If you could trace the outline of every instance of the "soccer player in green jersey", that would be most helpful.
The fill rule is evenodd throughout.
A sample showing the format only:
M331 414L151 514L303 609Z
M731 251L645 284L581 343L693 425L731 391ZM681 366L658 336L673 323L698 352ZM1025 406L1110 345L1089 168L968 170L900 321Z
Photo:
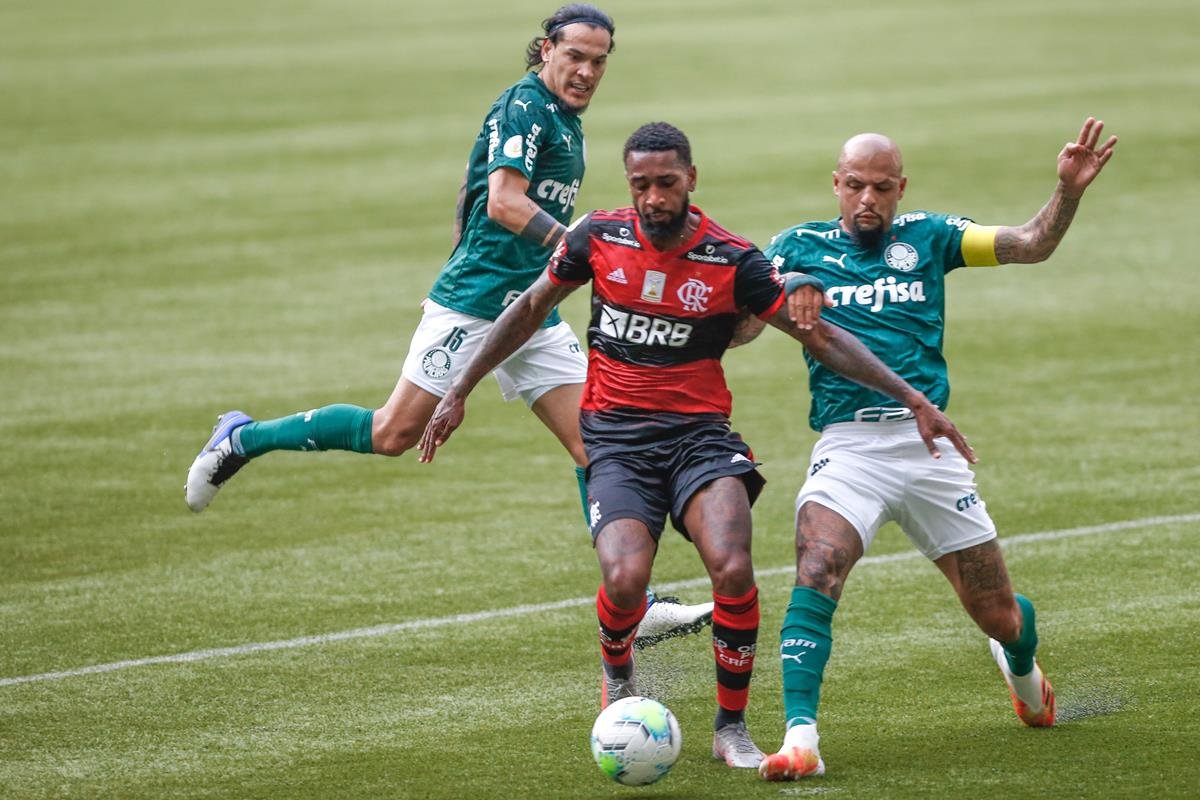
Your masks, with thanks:
M208 507L222 485L252 459L277 450L309 451L340 450L399 457L417 442L437 404L502 310L540 275L571 217L584 172L585 150L581 119L602 79L613 44L614 23L606 13L589 3L564 5L542 23L543 35L532 39L526 53L527 75L501 93L487 113L472 148L457 210L454 249L430 291L397 384L384 405L376 410L339 403L258 423L241 411L225 412L189 470L185 491L188 506L197 513ZM521 397L572 456L586 514L585 455L578 428L579 404L587 366L578 338L555 311L529 343L494 371L506 400ZM711 604L687 606L658 599L640 642L700 629L711 614Z
M816 723L820 687L832 644L831 625L846 579L884 522L896 521L916 547L945 574L969 615L989 638L989 646L1007 684L1016 713L1027 726L1051 726L1055 717L1054 693L1035 659L1037 636L1033 603L1013 591L992 522L978 493L969 460L944 443L929 451L917 434L911 412L878 393L848 381L807 356L812 398L810 425L821 434L796 503L796 580L781 632L781 658L787 731L782 749L761 762L759 775L771 781L823 774ZM782 272L803 271L822 280L827 293L823 318L855 334L885 363L944 410L950 395L943 352L945 275L955 268L1044 261L1055 250L1073 219L1081 196L1115 152L1116 136L1097 147L1104 123L1088 118L1077 137L1058 153L1057 185L1045 206L1023 226L984 227L962 217L918 211L896 215L907 181L898 147L883 135L863 133L845 142L832 177L841 214L837 220L799 224L777 235L765 252Z

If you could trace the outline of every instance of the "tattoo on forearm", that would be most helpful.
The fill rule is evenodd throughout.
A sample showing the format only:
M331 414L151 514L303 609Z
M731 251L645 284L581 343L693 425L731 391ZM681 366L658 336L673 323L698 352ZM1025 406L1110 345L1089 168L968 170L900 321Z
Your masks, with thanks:
M994 245L997 258L1001 263L1033 263L1045 260L1052 254L1065 235L1078 209L1079 199L1066 196L1057 189L1049 200L1029 222L1019 228L1005 228L998 232Z
M556 244L565 231L565 227L544 210L539 209L529 221L519 234L522 238L544 246Z
M465 225L464 212L465 214L465 203L467 191L467 174L465 174L457 196L453 234L453 241L452 246L457 247Z
M740 317L736 323L733 335L728 348L737 347L753 341L762 331L767 323L749 313Z

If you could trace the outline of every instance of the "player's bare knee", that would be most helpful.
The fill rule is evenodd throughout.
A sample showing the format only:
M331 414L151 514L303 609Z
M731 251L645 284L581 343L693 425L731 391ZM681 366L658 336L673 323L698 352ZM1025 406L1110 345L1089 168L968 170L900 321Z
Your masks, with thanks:
M839 599L844 588L845 576L850 567L852 555L845 549L819 539L811 540L798 535L796 546L796 585L814 589L835 599Z
M628 579L617 582L612 582L606 578L605 585L605 592L612 603L622 609L636 609L645 597L645 592L648 582L640 582Z
M416 445L424 431L424 426L419 427L404 420L395 421L389 420L383 420L381 425L377 423L372 433L372 449L375 454L395 457L404 453Z
M645 596L645 591L649 582L649 575L639 568L617 563L606 565L603 571L603 580L606 594L613 603L620 608L627 609L636 608Z
M712 565L709 570L714 592L727 597L738 597L749 591L754 584L754 574L750 554L746 552L740 552L731 555L718 564Z

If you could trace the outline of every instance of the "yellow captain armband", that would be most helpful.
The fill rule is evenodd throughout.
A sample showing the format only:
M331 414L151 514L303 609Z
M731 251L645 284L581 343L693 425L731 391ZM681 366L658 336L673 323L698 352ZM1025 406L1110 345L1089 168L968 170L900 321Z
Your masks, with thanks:
M995 253L995 239L1000 226L984 226L971 223L965 228L961 241L961 251L965 265L969 267L996 266L1000 264Z

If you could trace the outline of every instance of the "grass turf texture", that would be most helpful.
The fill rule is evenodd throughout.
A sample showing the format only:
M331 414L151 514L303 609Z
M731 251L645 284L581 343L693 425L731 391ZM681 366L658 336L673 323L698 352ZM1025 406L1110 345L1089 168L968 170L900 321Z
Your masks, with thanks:
M264 418L340 401L376 406L391 389L426 291L447 251L454 197L469 144L493 96L520 74L521 49L552 6L443 4L416 15L394 3L117 4L16 3L0 9L0 145L0 402L0 632L0 678L587 597L597 585L567 459L530 415L481 386L464 428L432 467L346 454L276 454L248 467L201 517L183 506L183 474L217 412L236 406ZM684 756L666 781L641 792L605 783L586 746L599 688L594 624L588 605L346 641L0 687L0 797L671 797L781 796L892 797L1187 797L1200 781L1196 760L1197 522L1191 521L1013 546L1008 557L1017 586L1038 602L1044 661L1068 721L1054 732L1021 729L983 644L934 568L915 558L861 567L839 610L821 714L828 777L795 786L768 785L709 761L713 667L703 638L649 651L642 668L683 724ZM1091 113L1123 140L1050 264L951 275L948 346L955 392L950 412L980 452L980 489L1004 535L1197 512L1197 290L1185 237L1200 201L1196 107L1192 3L1009 4L922 2L882 9L862 1L809 9L786 3L605 4L618 21L617 52L586 123L591 167L577 209L626 204L619 147L637 124L664 117L690 134L701 176L695 200L723 224L760 242L794 221L835 216L828 175L840 141L860 129L884 130L901 142L911 180L903 207L963 213L987 223L1023 223L1050 194L1055 153ZM799 350L773 332L726 359L738 423L772 481L755 511L764 610L762 645L749 719L759 745L773 750L783 733L775 641L787 594L791 503L812 443ZM689 581L703 574L691 547L668 535L655 582ZM871 555L909 550L889 528ZM586 315L582 292L565 309L578 331Z

